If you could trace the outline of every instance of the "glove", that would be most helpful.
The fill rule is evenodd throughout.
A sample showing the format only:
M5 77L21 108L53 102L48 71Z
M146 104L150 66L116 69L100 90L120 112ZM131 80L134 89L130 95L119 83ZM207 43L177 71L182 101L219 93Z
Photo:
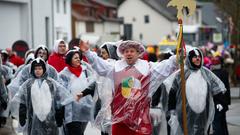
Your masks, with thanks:
M63 122L65 109L64 106L58 109L55 109L56 113L55 111L55 117L57 126L60 127L62 126Z
M161 110L158 108L151 108L150 111L150 115L153 120L155 125L161 122L161 118L162 114Z
M177 115L173 113L170 113L170 118L168 122L168 123L171 128L171 134L174 133L172 134L177 134L177 130L179 126L179 123Z
M26 105L22 104L20 104L19 113L19 122L21 126L24 126L26 122L26 118L27 110Z
M221 104L217 104L216 107L219 112L223 110L223 106Z

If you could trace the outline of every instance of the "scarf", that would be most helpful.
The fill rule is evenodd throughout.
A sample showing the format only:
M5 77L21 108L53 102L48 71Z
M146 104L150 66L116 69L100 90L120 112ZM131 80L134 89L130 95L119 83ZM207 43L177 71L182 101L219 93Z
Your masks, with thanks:
M76 76L79 77L81 75L82 71L82 67L81 66L77 67L73 67L68 65L69 66L67 66L71 73L72 73Z

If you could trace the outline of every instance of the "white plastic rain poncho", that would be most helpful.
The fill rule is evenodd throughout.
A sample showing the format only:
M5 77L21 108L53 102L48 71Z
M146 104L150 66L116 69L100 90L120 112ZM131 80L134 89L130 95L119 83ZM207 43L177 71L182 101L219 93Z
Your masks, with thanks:
M194 67L190 60L191 60L190 53L195 53L203 58L200 50L196 48L192 48L187 54L185 73L186 87L186 101L187 121L188 135L207 135L208 128L214 117L214 109L213 96L223 92L226 90L224 84L209 70L201 65L198 67ZM173 74L167 79L163 82L165 89L164 94L163 92L162 99L163 107L167 113L167 115L171 115L169 122L168 122L171 128L171 135L183 135L182 116L182 105L181 86L180 71ZM168 98L165 97L168 95Z
M31 76L30 70L31 64L27 64L29 65L25 65L22 69L18 74L7 87L8 87L11 99L13 96L14 98L14 96L17 92L19 90L19 86L21 86L27 79L31 78L32 74ZM46 64L46 73L48 77L52 78L57 81L59 80L57 72L55 68L48 64Z
M33 76L24 82L21 86L19 90L14 97L12 101L12 115L20 121L20 125L24 125L23 134L26 135L58 135L59 133L58 129L57 122L56 110L74 101L73 96L61 85L45 74L41 78L37 78L33 77Z
M8 67L4 65L3 66L0 62L0 114L3 115L1 114L3 110L5 110L7 106L6 107L8 100L8 94L6 86L6 81L9 81L12 77L12 70Z
M0 105L3 104L1 105L5 104L3 108L0 106L0 116L7 117L9 116L9 108L10 108L9 104L6 103L8 103L9 99L8 101L10 95L9 94L8 90L6 86L9 82L11 82L12 77L13 79L13 70L7 66L3 65L1 65L0 68L1 72L0 77L1 78L0 81ZM6 106L5 106L6 104L7 106L7 109Z
M100 58L93 52L87 51L85 55L86 55L93 68L97 71L98 74L106 77L110 78L111 82L114 87L114 91L113 100L111 105L112 113L112 123L113 125L112 130L114 130L114 125L121 124L125 125L129 128L134 132L137 132L143 134L150 134L152 130L149 112L151 97L154 92L158 87L157 83L160 83L176 69L177 67L175 56L170 58L169 60L164 61L160 63L149 63L146 61L138 59L134 65L130 66L127 64L125 60L120 60L115 62L114 67L107 62ZM123 134L127 134L125 131L117 130L122 132Z
M66 89L74 96L75 96L87 88L93 83L96 81L96 76L90 66L86 62L82 61L81 60L82 71L81 75L78 77L69 71L68 67L66 67L59 73L59 77L61 82ZM71 122L87 122L91 120L93 120L93 111L94 103L93 99L91 95L87 95L87 96L82 97L79 102L75 101L65 106L65 123L67 124Z
M101 107L97 114L95 118L94 125L95 126L105 133L110 133L111 131L111 107L110 109L112 99L113 89L114 87L110 78L101 76L98 76L97 83L98 85L97 92L100 103L99 107ZM117 45L116 47L116 42L104 42L100 47L101 49L105 49L107 52L109 57L105 60L111 65L114 66L117 59L118 60L119 58L116 53Z

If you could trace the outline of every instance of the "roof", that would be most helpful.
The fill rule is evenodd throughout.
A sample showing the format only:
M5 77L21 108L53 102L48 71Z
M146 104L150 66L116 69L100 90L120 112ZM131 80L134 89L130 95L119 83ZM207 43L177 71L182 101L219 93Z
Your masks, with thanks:
M168 0L142 0L143 2L154 10L156 11L168 19L168 20L173 21L177 21L177 20L176 16L177 12L176 8L172 7L167 7L168 2L170 1Z
M122 23L123 22L123 18L110 18L103 15L99 14L100 18L105 21L112 22L118 22Z
M72 9L72 16L74 17L79 21L90 21L97 22L101 22L101 20L96 18L97 17L85 16L84 16L80 14L74 9Z
M92 1L99 4L104 6L113 8L117 8L117 5L111 4L113 3L108 2L105 0L90 0Z
M86 6L87 7L92 7L92 4L87 1L89 0L72 0L72 3L74 3Z

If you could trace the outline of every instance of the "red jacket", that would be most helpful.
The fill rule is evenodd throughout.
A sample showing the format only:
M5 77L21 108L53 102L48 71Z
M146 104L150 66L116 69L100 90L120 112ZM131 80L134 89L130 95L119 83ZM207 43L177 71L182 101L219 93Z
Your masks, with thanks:
M24 64L24 60L20 57L16 55L12 54L14 55L12 55L9 57L9 61L18 67L23 64Z
M55 69L59 72L64 69L64 67L68 66L67 65L65 62L64 56L66 55L61 55L57 53L53 53L49 56L48 60L48 64L52 65Z

